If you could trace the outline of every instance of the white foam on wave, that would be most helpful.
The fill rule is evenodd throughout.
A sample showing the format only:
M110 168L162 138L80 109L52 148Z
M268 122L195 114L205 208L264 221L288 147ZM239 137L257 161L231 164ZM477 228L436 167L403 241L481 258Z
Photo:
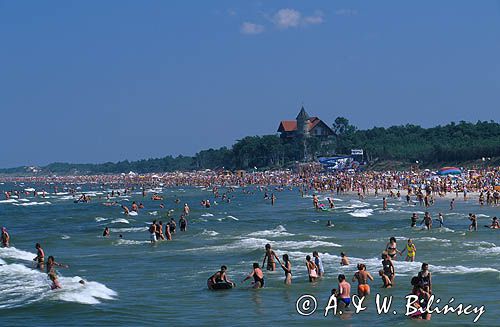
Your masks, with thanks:
M218 232L204 229L202 233L201 234L201 235L214 236L219 235L219 233Z
M148 227L132 227L130 228L110 228L110 231L113 232L121 233L126 232L143 232L148 230Z
M98 217L96 217L95 220L97 222L105 221L109 219L108 218Z
M363 263L367 266L367 271L374 272L378 271L380 269L382 259L377 257L369 258L363 258L349 257L350 265L342 267L339 265L341 258L340 256L320 252L320 256L322 259L327 272L333 271L338 272L347 270L351 270L354 272L358 263ZM441 266L429 265L429 269L434 274L458 274L481 273L498 273L500 278L500 271L490 267L467 267L459 265L460 266ZM417 261L413 262L408 262L399 260L395 260L394 263L396 274L398 276L416 276L420 270L422 263ZM304 260L305 256L312 254L305 252L289 252L278 250L276 252L281 254L285 252L288 253L292 260Z
M432 237L419 237L421 238L416 238L414 239L415 241L430 242L450 243L451 241L447 239L440 239Z
M70 239L71 237L67 235L63 235L62 234L61 239L66 240L66 239Z
M227 218L234 219L232 220L239 221L239 219L231 215L228 215Z
M131 223L126 219L122 218L117 218L119 219L115 219L110 222L111 223L121 223L127 224Z
M496 247L496 244L494 243L483 241L477 241L473 242L463 242L463 245L470 247L476 247L489 248Z
M134 211L130 211L128 215L131 216L137 216L138 214L138 212Z
M0 294L2 294L2 300L0 304L0 308L9 308L26 306L31 303L38 302L44 300L57 300L87 304L96 304L100 303L99 299L112 300L118 293L97 282L88 281L83 285L78 282L83 279L77 276L73 277L58 277L62 288L54 291L49 288L51 283L46 274L38 270L32 269L20 264L0 265Z
M157 216L158 215L158 211L151 211L153 212L149 212L149 215Z
M373 209L356 209L355 211L347 213L350 215L354 217L357 217L362 218L371 216L373 213Z
M288 233L285 227L281 225L278 225L275 229L269 230L259 231L248 234L248 236L255 237L275 237L290 236L294 236L294 234L290 233Z
M31 262L36 255L36 254L21 250L18 249L14 247L10 247L6 248L0 248L0 258L17 259Z
M59 277L62 288L54 292L54 298L63 301L80 303L85 304L98 304L100 303L99 299L112 300L117 296L116 292L110 289L103 284L92 281L86 281L83 285L78 282L83 279L77 276L73 277Z
M251 238L242 238L232 243L223 245L212 246L208 246L201 248L194 248L182 250L190 252L195 251L207 251L224 252L228 250L239 250L243 249L251 251L259 249L264 249L265 245L269 243L272 245L273 249L285 250L302 249L315 249L318 247L341 247L341 245L334 243L315 240L309 241L273 241L265 239L249 237Z
M200 216L204 217L213 217L214 215L210 213L205 213Z
M113 243L113 244L117 246L120 245L136 245L152 243L149 241L144 241L132 240L122 239L118 239L117 241Z
M19 202L15 199L7 199L5 200L0 200L0 204L3 203L15 203Z
M60 196L59 199L62 200L74 200L77 198L73 195L66 195L64 196Z
M436 230L439 232L450 232L454 233L455 231L455 230L445 227L440 227L433 229Z
M43 201L45 202L32 202L18 203L12 203L13 205L20 206L27 206L44 205L49 205L52 203L48 201Z

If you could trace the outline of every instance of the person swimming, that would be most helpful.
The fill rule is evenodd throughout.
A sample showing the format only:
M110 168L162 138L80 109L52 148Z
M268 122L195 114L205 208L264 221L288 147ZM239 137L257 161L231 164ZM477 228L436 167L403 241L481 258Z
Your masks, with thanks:
M494 218L493 216L490 226L486 226L492 229L500 229L500 225L497 217L495 216Z
M229 280L226 274L227 268L227 266L223 265L222 265L219 271L212 275L207 281L207 287L210 289L214 289L214 286L219 283L227 283L234 287L236 286L235 283Z
M105 227L104 232L103 230L103 235L101 236L105 237L108 237L110 235L110 231L109 227Z

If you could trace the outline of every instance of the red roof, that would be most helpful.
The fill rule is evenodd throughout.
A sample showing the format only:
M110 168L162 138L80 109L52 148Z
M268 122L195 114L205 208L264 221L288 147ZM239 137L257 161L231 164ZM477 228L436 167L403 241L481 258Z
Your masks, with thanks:
M297 130L297 121L295 120L283 120L285 121L281 121L278 130L278 132L293 132ZM310 117L309 120L308 131L309 131L313 130L316 126L322 122L318 117ZM327 125L323 123L324 126L333 134L332 130Z
M286 121L281 121L280 126L279 124L278 132L292 132L296 130L297 130L297 122L294 120L290 120Z

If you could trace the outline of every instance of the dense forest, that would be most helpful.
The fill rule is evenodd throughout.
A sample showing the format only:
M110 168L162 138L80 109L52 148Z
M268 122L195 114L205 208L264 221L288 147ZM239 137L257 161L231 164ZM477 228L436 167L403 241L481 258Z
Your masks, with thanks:
M500 157L500 124L492 121L472 123L462 121L442 126L426 128L414 125L394 126L388 128L376 127L360 131L345 118L339 116L331 126L336 135L329 140L321 142L313 137L303 140L299 138L285 140L276 135L249 136L237 141L231 148L225 147L200 151L194 156L167 156L162 158L133 161L121 161L116 163L86 164L53 163L39 169L41 174L96 174L119 173L133 171L139 173L185 170L212 169L243 169L288 167L297 161L312 160L320 156L349 154L352 148L364 149L366 158L372 161L383 160L396 160L406 162L420 161L425 164L457 162L479 159L483 157ZM1 174L19 174L28 172L27 166L0 170Z

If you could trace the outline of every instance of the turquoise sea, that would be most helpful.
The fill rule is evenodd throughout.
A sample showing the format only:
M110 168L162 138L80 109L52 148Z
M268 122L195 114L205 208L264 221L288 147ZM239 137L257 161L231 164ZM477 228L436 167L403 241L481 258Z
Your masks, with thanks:
M336 206L335 210L318 212L313 209L311 195L301 196L297 189L274 190L277 200L274 206L264 199L264 193L255 187L245 188L253 194L244 193L242 188L234 188L230 204L214 197L210 189L186 187L156 189L164 198L165 209L159 209L160 202L151 200L151 191L144 198L138 188L127 195L112 199L130 207L132 201L142 202L145 206L137 216L125 216L118 205L109 207L102 205L111 186L79 185L78 195L84 190L94 197L90 203L74 203L72 196L59 186L60 193L54 194L52 186L32 184L18 185L0 184L1 192L12 189L43 188L49 191L45 198L24 195L21 199L0 200L0 225L6 226L11 236L11 248L0 248L0 326L142 326L165 325L181 326L202 325L208 326L269 325L332 325L409 325L422 326L422 322L410 321L404 314L405 296L411 291L410 278L418 273L422 262L428 262L432 273L434 294L445 304L453 296L454 302L486 307L477 325L498 325L500 281L500 231L483 228L500 210L458 198L455 210L450 212L448 199L439 199L429 210L435 219L439 211L445 213L445 227L429 231L410 227L410 215L416 211L422 216L425 209L417 205L408 206L404 200L389 198L389 210L383 212L381 197L368 196L360 202L354 195L320 194L319 199L326 204L326 196L334 197ZM366 301L367 310L358 314L323 317L323 310L340 273L351 279L359 262L363 262L375 278L371 284L372 294ZM291 286L284 286L282 269L265 273L266 287L259 290L250 289L249 281L241 283L254 262L262 263L266 243L271 244L279 256L287 252L292 260L293 281ZM407 263L400 259L396 263L396 287L383 290L377 272L381 268L380 257L390 236L397 237L399 249L403 249L407 238L412 238L417 248L416 263ZM150 245L147 226L154 219L167 220L167 211L173 209L173 216L177 221L185 202L191 206L188 231L175 233L172 240ZM35 242L41 242L47 256L53 255L58 262L68 264L69 268L58 268L63 289L52 291L46 274L34 269ZM235 289L215 292L207 290L206 279L223 265L228 265L228 276L238 284ZM326 276L316 283L308 283L304 256L318 250L325 266ZM427 325L471 325L476 314L458 316L450 312L447 316L435 314ZM317 300L317 311L309 316L300 316L296 310L296 300L303 294L313 295ZM389 314L378 315L375 311L375 293L393 297L393 306ZM467 232L469 211L479 216L479 232ZM346 252L352 264L343 268L339 264L341 251ZM207 209L200 206L200 200L209 199L218 203ZM111 235L108 239L101 236L105 226L111 227ZM327 220L332 220L334 227L326 227ZM181 203L174 203L177 196ZM353 293L357 287L352 283Z

